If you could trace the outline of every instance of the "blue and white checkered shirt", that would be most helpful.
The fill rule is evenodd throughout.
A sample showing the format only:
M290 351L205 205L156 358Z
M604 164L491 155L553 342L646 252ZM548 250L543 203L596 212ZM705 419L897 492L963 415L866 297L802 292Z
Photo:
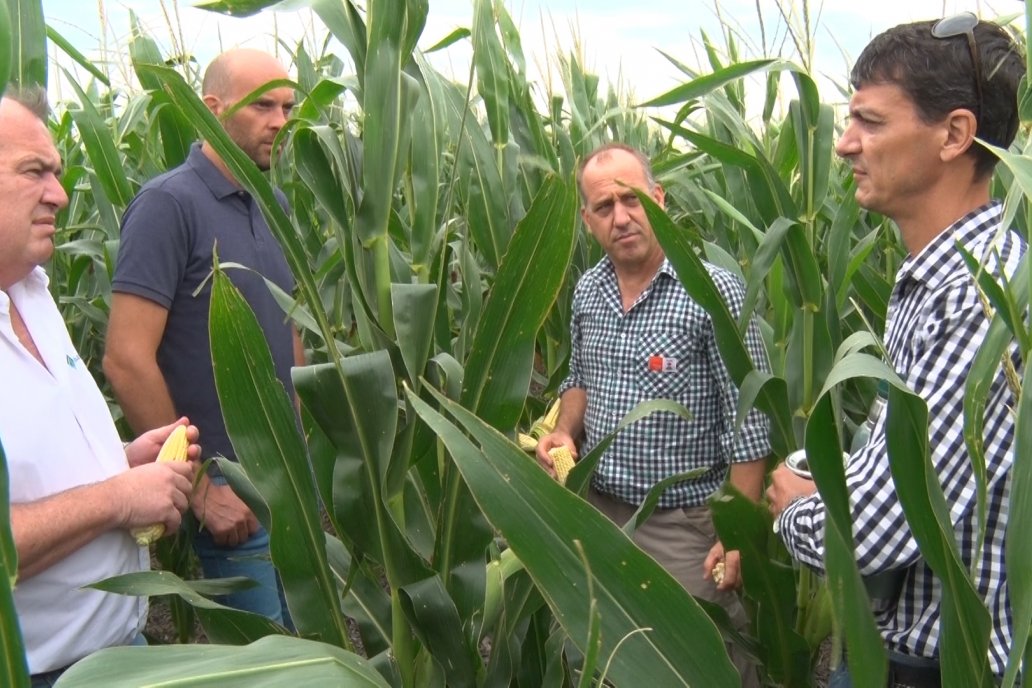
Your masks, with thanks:
M687 295L669 261L665 260L650 284L625 314L613 264L605 258L580 278L573 299L571 363L569 373L559 392L575 387L585 390L587 398L585 417L586 450L596 445L634 406L646 400L669 399L684 405L692 415L690 421L668 412L656 412L624 429L604 454L592 479L597 490L636 506L655 483L671 475L702 467L710 469L698 479L680 482L665 491L658 505L663 508L699 506L722 484L730 463L762 459L769 453L767 416L755 410L749 412L739 435L733 432L738 393L717 350L711 319L706 312ZM745 289L731 272L706 264L710 274L735 317L741 312ZM751 323L745 339L756 366L768 366L765 351L755 323Z
M928 403L930 456L944 490L964 566L974 571L975 586L990 611L993 624L990 649L991 668L998 676L1003 673L1012 636L1003 547L1008 518L1009 481L1014 440L1014 397L999 368L986 401L984 443L988 489L987 529L984 550L977 551L976 482L963 436L963 399L965 383L974 358L987 333L988 323L974 281L955 246L958 241L994 275L1012 274L1026 248L1024 241L1010 230L998 238L1002 209L994 202L971 212L937 237L917 256L909 257L900 268L890 300L886 331L887 348L896 372ZM898 604L877 615L879 626L888 647L903 654L937 657L942 588L921 555L898 502L888 464L883 411L866 446L849 458L847 476L857 560L863 575L907 568ZM817 495L797 501L785 509L779 520L780 533L794 558L823 569L825 507ZM1013 363L1021 369L1017 351L1012 352Z

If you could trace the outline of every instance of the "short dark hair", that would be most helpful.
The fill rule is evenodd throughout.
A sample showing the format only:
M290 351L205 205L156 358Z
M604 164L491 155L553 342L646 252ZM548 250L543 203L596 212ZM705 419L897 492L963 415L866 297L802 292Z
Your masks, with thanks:
M581 160L576 170L576 183L583 204L587 202L582 185L584 169L594 159L598 157L604 157L610 152L616 150L624 151L634 156L639 162L645 175L650 192L655 186L655 179L649 158L639 150L627 144L620 142L609 142L596 148Z
M10 83L3 92L3 98L11 100L23 106L41 120L45 122L48 118L49 110L46 91L40 85L22 86Z
M1018 128L1017 89L1025 70L1024 61L1015 43L1004 29L992 22L979 21L973 30L983 74L976 75L969 44L964 33L948 38L937 38L932 35L933 20L896 26L878 35L866 46L853 68L850 78L851 85L857 90L867 84L896 84L908 95L925 122L940 122L950 111L960 108L967 109L977 116L977 136L988 143L1005 148L1013 142ZM975 159L976 177L983 178L990 174L998 158L977 143L968 151ZM981 80L982 112L979 112L976 76Z

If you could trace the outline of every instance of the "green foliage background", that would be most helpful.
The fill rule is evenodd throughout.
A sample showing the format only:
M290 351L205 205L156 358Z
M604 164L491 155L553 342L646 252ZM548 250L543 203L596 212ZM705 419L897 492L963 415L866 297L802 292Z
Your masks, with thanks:
M777 456L805 445L829 508L826 589L811 573L793 569L763 510L732 494L715 495L714 509L722 539L745 552L745 592L755 625L741 641L757 658L772 685L809 686L816 648L834 626L848 647L856 685L884 684L886 661L852 554L851 525L840 456L874 397L877 380L898 381L878 356L889 290L904 251L891 224L858 208L849 171L833 157L837 116L808 71L809 60L743 57L730 29L716 42L703 34L709 73L683 69L685 83L634 108L569 55L559 55L563 89L549 92L528 79L519 33L502 2L473 0L470 25L444 42L469 41L475 55L468 83L455 83L432 68L416 45L430 8L425 0L312 0L311 6L351 59L297 47L291 53L300 99L270 181L235 147L197 97L195 85L136 23L126 52L140 86L124 93L98 73L74 86L76 101L58 104L50 125L65 162L64 184L71 198L49 274L73 339L98 381L120 215L142 182L183 160L190 140L210 140L261 206L297 277L298 291L279 298L303 333L311 364L295 371L305 433L299 434L252 315L217 267L211 324L219 392L240 464L222 466L266 526L301 641L263 620L209 603L204 584L156 573L103 584L129 594L176 595L181 613L197 613L215 650L193 645L106 650L74 666L60 685L131 685L168 678L225 685L314 680L299 667L319 666L319 679L341 685L433 686L590 685L734 685L738 682L721 643L722 614L696 602L619 530L577 497L601 448L584 457L566 490L550 481L510 440L542 412L566 371L571 288L600 253L578 226L573 172L578 158L606 140L622 140L649 153L667 193L667 209L647 208L657 235L690 293L713 317L723 357L742 391L742 413L754 404L771 415ZM987 685L985 611L946 539L921 547L947 586L942 653L958 659L943 679L947 686ZM926 486L911 497L916 529L953 531L932 509L937 484L922 477L928 462L921 431L923 403L898 384L891 393L890 415L913 420L891 438L893 469ZM38 1L7 0L12 79L45 84L47 36L68 59L90 67L44 20ZM1028 282L1026 271L992 293L999 317L976 372L985 379L1013 339L1027 355ZM1027 237L1031 176L1025 129L993 182L1015 227ZM1016 636L1006 685L1013 685L1032 624L1032 580L1011 573ZM714 291L699 258L730 268L747 284L747 308L737 323ZM1011 519L1032 519L1032 451L1016 455ZM754 315L760 319L773 373L757 372L741 342L745 318ZM19 637L8 612L0 624L10 685L27 685ZM0 521L0 550L7 610L14 567L6 521ZM1010 572L1032 569L1032 548L1014 537L1006 552ZM262 11L271 2L225 0L210 8L234 14ZM759 124L746 109L757 74L765 105ZM294 212L287 217L271 195L272 182L286 190ZM1019 437L1030 416L1025 399L1018 411ZM984 394L973 381L969 395L975 408Z

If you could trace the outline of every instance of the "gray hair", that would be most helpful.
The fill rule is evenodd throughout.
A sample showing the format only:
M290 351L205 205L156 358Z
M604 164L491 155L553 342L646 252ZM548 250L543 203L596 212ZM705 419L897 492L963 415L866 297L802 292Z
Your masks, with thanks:
M21 86L10 82L3 93L3 98L11 100L23 106L41 120L46 122L49 112L49 106L46 91L38 85Z

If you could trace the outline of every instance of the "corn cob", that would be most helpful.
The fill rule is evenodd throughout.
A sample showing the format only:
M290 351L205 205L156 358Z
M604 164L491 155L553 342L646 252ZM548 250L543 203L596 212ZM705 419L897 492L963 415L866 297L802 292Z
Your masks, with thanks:
M565 446L551 448L548 453L552 460L558 482L565 484L568 474L575 464L571 451Z
M518 433L517 438L519 446L522 450L532 452L536 450L537 440L533 437L524 433Z
M536 440L552 432L555 428L559 415L561 398L557 398L545 414L535 422L533 423L529 433L532 438Z
M172 432L165 441L159 451L156 462L181 462L186 460L189 443L187 438L185 425L179 425ZM164 535L165 529L164 525L159 523L150 526L133 528L130 532L139 546L148 546Z
M725 576L725 564L722 560L721 562L716 563L711 572L712 579L716 585L720 585L723 581Z

